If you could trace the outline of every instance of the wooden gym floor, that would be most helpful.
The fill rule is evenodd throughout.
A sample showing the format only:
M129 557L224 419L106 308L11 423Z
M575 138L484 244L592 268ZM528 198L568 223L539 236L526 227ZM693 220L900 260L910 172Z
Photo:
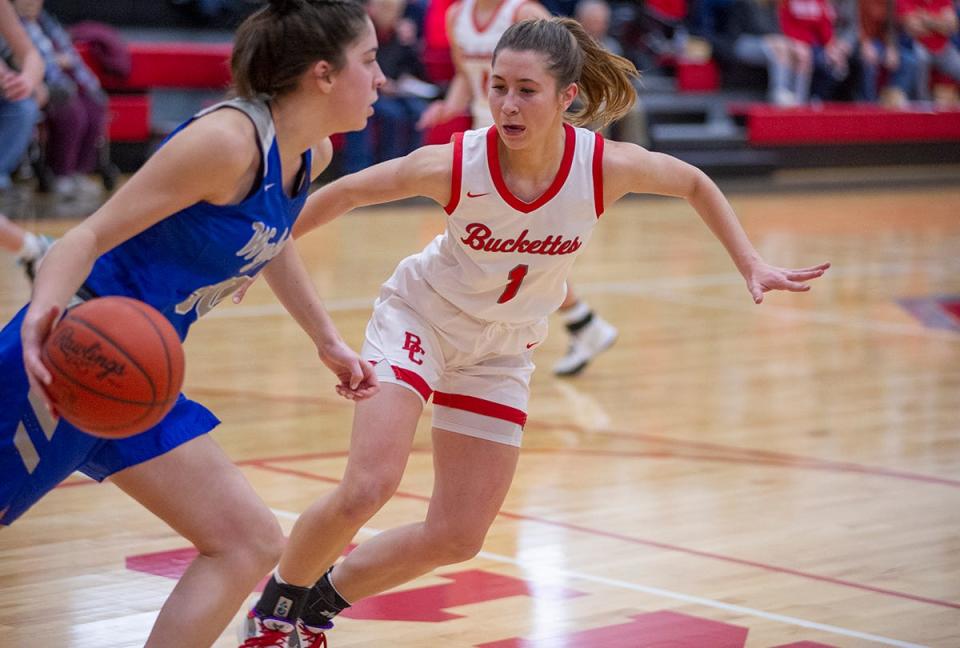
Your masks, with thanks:
M802 646L960 646L960 187L951 186L879 190L734 194L732 200L760 252L777 265L800 266L830 260L835 266L807 295L771 294L755 307L723 250L682 200L626 200L607 212L574 275L579 291L620 330L619 343L576 379L556 380L549 370L566 345L559 321L536 358L538 365L518 477L478 559L446 568L356 608L330 635L331 647L637 648L659 646L686 648ZM0 532L0 646L132 647L141 645L191 551L185 542L114 488L76 477L57 489L13 526ZM336 483L344 467L352 407L334 396L331 379L306 339L261 283L240 307L226 302L195 327L188 342L186 394L210 406L224 421L215 436L289 530L297 513ZM411 206L362 210L299 242L314 277L347 340L358 347L374 295L399 259L420 249L444 224L439 207ZM399 493L357 537L422 517L432 484L427 415ZM0 279L0 315L8 319L28 296L28 286L7 255ZM58 234L70 223L39 221L37 230ZM216 645L235 646L232 627Z

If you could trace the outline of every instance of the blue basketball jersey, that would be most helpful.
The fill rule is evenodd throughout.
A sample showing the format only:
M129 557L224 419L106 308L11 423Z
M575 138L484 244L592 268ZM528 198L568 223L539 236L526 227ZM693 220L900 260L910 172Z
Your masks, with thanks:
M152 305L169 319L183 340L190 325L229 295L279 253L291 234L293 223L305 203L310 182L311 152L304 152L299 184L292 198L284 192L280 159L274 126L268 106L263 102L235 99L210 107L179 127L168 139L200 117L218 109L231 108L243 111L255 124L262 155L262 176L250 194L238 205L221 206L200 202L169 216L98 259L85 286L98 296L121 295L138 299Z
M311 178L311 153L304 151L299 182L293 198L285 195L274 125L268 106L262 102L237 99L212 106L179 127L174 134L205 114L217 109L237 109L245 113L254 123L261 152L262 173L246 198L237 205L222 206L199 202L168 217L99 258L83 287L99 296L124 295L149 303L166 316L184 339L190 325L276 256L290 237L294 221L305 203ZM213 429L220 421L203 406L180 395L172 411L156 426L136 436L115 440L99 439L84 433L65 420L52 421L35 393L30 392L22 360L20 329L26 307L0 332L0 525L10 524L73 471L79 470L99 481L118 471L157 457Z

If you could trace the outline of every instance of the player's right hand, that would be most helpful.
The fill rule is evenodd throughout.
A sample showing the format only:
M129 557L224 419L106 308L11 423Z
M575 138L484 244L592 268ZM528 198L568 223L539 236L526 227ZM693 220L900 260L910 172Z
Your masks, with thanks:
M46 390L46 386L51 384L52 376L42 361L42 348L61 314L61 309L53 304L45 309L30 307L21 326L21 340L23 351L23 358L25 370L32 389L41 394L48 409L55 418L60 416Z

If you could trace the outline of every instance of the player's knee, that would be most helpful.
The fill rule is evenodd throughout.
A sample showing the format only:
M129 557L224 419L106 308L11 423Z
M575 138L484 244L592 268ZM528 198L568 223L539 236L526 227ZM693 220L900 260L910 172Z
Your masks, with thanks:
M259 573L270 569L278 563L286 542L283 532L276 518L272 516L268 519L263 521L247 535L244 541L244 550L249 561L257 566Z
M285 544L285 538L277 520L267 508L229 521L218 530L217 537L196 544L199 554L214 557L225 557L233 563L258 574L264 573L277 564Z
M441 531L436 531L428 536L428 540L433 548L436 557L440 564L453 564L467 561L472 559L478 555L482 548L486 534L485 530L473 528L463 528L449 527Z
M373 474L361 479L342 484L340 488L339 501L340 515L348 520L361 524L371 518L394 494L399 484L399 480L388 475L379 475Z

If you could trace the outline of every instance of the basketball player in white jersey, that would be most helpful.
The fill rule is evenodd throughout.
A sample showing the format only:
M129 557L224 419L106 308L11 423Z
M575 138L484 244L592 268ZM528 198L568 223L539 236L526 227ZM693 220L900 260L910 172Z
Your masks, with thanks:
M446 17L447 30L456 71L445 98L430 105L418 121L418 128L426 128L453 118L463 113L469 102L473 128L483 128L494 124L487 97L494 49L499 39L509 26L523 19L550 18L550 12L534 0L458 0L449 7ZM617 329L595 313L585 301L577 298L569 283L567 295L559 310L570 336L567 354L554 365L554 374L562 376L572 376L581 372L594 357L610 347L616 341Z
M298 519L278 567L254 610L262 623L277 628L297 628L300 648L318 648L331 619L352 602L394 587L443 566L476 556L513 480L526 415L533 351L546 337L546 318L564 300L566 276L609 204L632 192L684 197L726 248L756 304L767 290L808 291L806 281L822 276L828 264L791 271L766 264L750 243L727 200L703 172L670 156L649 152L632 143L605 142L599 134L564 123L569 106L579 94L584 108L570 117L577 123L609 122L630 109L636 97L630 78L637 73L631 62L606 52L572 19L522 21L507 29L494 52L490 100L495 126L463 133L447 145L429 146L329 184L311 197L294 229L295 237L356 207L416 196L430 197L447 211L447 229L421 252L404 260L383 287L367 329L362 356L375 365L382 391L356 406L349 458L343 479L336 489L309 507ZM331 569L355 534L395 492L403 473L425 401L434 398L432 439L435 473L434 488L425 520L384 532L362 543ZM275 645L262 636L246 646L284 645L280 634ZM303 609L295 619L289 610Z

